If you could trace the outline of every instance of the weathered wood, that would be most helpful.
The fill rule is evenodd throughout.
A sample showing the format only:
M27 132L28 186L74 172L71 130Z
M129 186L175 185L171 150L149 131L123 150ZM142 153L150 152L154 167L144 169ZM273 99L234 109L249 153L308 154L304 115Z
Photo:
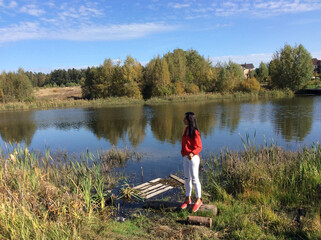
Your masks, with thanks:
M194 216L188 216L187 221L189 224L200 225L206 226L211 228L212 226L212 218L208 217Z
M133 189L139 189L144 187L148 187L146 186L151 184L149 183L154 183L160 180L161 180L161 178L157 178L155 179L150 181L137 186L133 187Z
M159 194L169 190L173 188L174 187L163 185L167 187L158 190L153 193L151 193L147 195L146 195L145 199L148 199Z
M202 204L199 209L198 212L209 212L213 213L214 216L216 216L218 211L217 208L217 206L213 204L209 205L210 204Z
M148 200L150 201L146 201L143 205L143 208L149 208L157 210L161 209L168 210L173 210L171 211L180 210L181 208L182 202L177 202L159 201L154 201ZM213 214L213 216L217 215L218 209L217 211L217 206L213 204L209 205L210 204L205 204L201 205L198 211L201 212L209 212ZM192 210L193 204L189 204L188 206L188 210Z
M177 176L176 176L172 174L170 174L170 177L184 185L185 183L185 181Z
M157 185L153 185L142 190L139 189L139 190L141 193L145 193L153 190L160 187L165 186L162 184L155 184Z

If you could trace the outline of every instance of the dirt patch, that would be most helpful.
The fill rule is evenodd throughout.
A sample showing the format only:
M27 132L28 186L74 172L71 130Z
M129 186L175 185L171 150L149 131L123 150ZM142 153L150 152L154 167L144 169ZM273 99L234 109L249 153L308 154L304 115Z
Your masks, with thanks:
M77 99L81 99L82 97L82 93L80 85L75 87L70 87L58 88L60 87L54 88L44 88L37 90L34 91L34 95L37 100L48 100L55 99L60 100Z

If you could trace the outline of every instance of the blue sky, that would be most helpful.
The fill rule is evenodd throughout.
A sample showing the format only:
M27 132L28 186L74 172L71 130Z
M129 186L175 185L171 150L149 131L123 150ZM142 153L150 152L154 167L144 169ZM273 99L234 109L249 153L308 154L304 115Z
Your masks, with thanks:
M238 63L254 63L256 68L261 61L267 62L271 60L273 53L283 47L286 42L291 45L298 44L303 44L313 57L321 58L321 0L229 0L225 1L193 0L170 1L162 0L101 0L97 1L77 0L62 1L56 0L0 0L0 71L15 71L20 67L27 71L36 71L49 72L54 69L63 68L85 68L89 66L98 66L107 58L124 60L128 54L145 64L158 54L162 55L176 48L189 49L196 49L202 56L211 58L213 62L233 60Z

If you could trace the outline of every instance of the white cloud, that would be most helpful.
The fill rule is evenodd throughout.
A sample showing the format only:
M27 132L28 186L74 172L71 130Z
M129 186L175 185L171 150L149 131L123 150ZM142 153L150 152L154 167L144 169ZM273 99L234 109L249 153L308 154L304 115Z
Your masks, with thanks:
M39 40L48 39L53 40L53 39L77 41L107 41L132 39L146 36L154 33L172 31L177 27L159 23L148 23L140 24L136 23L119 25L87 25L76 28L72 27L58 28L51 28L51 29L43 27L38 22L27 22L9 26L4 28L0 28L0 34L2 37L0 43L18 41L32 39Z
M21 12L34 16L39 16L45 13L46 12L42 9L39 9L36 5L30 4L31 5L26 5L21 7L20 9L20 13Z
M230 60L236 63L240 64L249 63L247 64L253 63L255 67L259 67L260 62L270 62L272 59L273 53L261 53L259 54L238 55L221 56L217 57L210 57L210 59L213 63L213 65L214 65L219 62L227 62Z
M18 6L17 2L15 1L11 1L8 6L8 8L14 8Z
M12 9L18 6L18 5L16 1L10 1L10 3L9 4L5 4L3 0L0 0L0 7L11 9Z
M253 63L256 68L260 66L258 65L262 62L267 63L271 61L273 56L273 53L258 53L258 54L238 55L221 56L215 57L210 57L210 59L214 65L219 62L223 63L226 62L226 63L230 61L230 60L236 63L241 64L247 63L248 64ZM321 52L312 52L311 54L312 58L316 58L321 59Z
M321 60L321 52L314 52L312 53L311 54L312 58L319 58L317 59Z
M2 42L9 42L22 40L37 39L45 36L45 32L40 33L39 28L39 23L29 22L25 22L23 23L17 24L9 26L10 27L0 28L0 35L2 36L0 40L0 44Z
M223 1L214 3L210 5L206 2L199 2L192 8L192 12L212 13L217 16L222 16L224 17L237 15L244 14L250 15L258 17L265 17L291 13L306 12L313 11L321 9L321 4L320 0L279 0L281 1L273 0L264 1L258 0L245 0L241 1L237 0L230 0L228 1Z
M188 3L183 4L175 3L177 4L171 3L169 3L168 6L171 7L178 9L185 8L191 7L190 6L190 4Z
M92 41L115 40L121 40L137 38L144 37L144 36L158 32L170 31L175 29L175 27L167 25L154 23L148 23L140 24L132 23L134 24L112 25L100 26L90 25L82 27L78 29L68 29L60 32L59 35L61 36L52 36L52 38L77 41Z

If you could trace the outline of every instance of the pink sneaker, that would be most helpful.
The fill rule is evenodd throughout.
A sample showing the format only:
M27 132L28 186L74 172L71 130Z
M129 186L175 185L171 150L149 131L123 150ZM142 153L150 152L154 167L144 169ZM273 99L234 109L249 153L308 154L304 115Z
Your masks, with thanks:
M195 203L193 207L193 212L194 212L198 211L200 206L202 205L202 201L200 200L198 204Z
M181 205L181 209L186 209L189 203L190 205L191 203L191 201L187 202L188 201L183 201L185 202Z

